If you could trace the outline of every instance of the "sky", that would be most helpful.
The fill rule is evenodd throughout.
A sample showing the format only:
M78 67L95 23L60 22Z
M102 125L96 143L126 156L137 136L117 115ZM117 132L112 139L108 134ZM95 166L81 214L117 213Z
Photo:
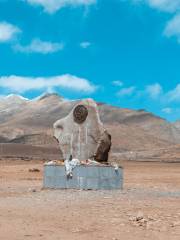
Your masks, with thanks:
M170 121L180 120L180 0L174 0L12 0L0 0L0 95L3 96L14 93L31 99L45 92L51 93L56 92L68 99L75 99L91 97L98 101L125 108L138 109L145 109Z

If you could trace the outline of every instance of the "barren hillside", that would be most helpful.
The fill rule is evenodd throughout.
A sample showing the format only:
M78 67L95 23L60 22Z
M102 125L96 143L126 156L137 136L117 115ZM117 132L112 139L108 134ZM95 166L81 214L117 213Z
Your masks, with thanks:
M28 100L21 97L22 96L11 95L0 100L0 143L24 144L41 147L55 147L57 150L57 144L53 141L52 124L58 119L66 116L69 112L78 102L78 100L74 101L66 101L61 97L56 94L47 94L33 100ZM123 153L143 151L152 153L159 150L171 148L177 144L180 144L180 127L179 122L172 124L161 118L143 110L137 110L139 111L115 107L101 103L98 104L100 115L102 121L108 129L112 136L113 146L112 151L115 153Z

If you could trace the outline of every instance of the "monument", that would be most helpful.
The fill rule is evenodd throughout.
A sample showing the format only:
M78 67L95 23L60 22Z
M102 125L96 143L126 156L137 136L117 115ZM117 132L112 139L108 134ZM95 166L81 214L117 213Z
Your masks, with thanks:
M111 136L103 126L102 122L100 120L98 112L96 103L91 99L87 99L82 101L72 109L68 116L55 122L54 127L54 137L58 140L64 159L69 159L70 155L71 156L80 160L86 160L90 159L95 160L99 162L108 162L108 154L110 150L111 146Z
M123 172L122 168L114 167L108 164L108 158L111 147L111 136L104 127L99 117L97 105L92 99L86 99L79 102L65 118L58 120L54 123L54 137L58 140L61 151L63 155L63 162L57 163L52 162L45 164L44 175L44 187L53 188L97 189L115 189L122 188L123 180Z

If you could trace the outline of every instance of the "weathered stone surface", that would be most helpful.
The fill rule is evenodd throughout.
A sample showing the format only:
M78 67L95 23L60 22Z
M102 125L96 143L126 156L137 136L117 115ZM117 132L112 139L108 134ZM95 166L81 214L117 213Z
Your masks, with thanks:
M68 116L55 122L54 125L54 137L58 140L61 150L63 153L63 158L68 159L71 154L73 158L77 158L80 160L94 159L101 162L102 161L104 162L108 160L108 154L110 150L111 144L111 137L108 133L104 128L102 123L100 120L98 112L96 103L91 99L87 99L82 101L77 105L73 109Z

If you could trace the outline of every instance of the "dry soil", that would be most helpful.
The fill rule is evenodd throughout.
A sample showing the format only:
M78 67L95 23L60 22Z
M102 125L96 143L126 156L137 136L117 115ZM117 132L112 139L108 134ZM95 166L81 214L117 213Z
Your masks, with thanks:
M32 161L28 162L22 161L0 161L0 239L5 240L72 240L94 240L98 239L117 240L131 240L148 239L156 240L160 239L165 240L180 240L180 163L171 163L123 162L125 182L123 191L86 191L64 190L42 190L43 163ZM28 170L36 168L41 172L33 172Z

